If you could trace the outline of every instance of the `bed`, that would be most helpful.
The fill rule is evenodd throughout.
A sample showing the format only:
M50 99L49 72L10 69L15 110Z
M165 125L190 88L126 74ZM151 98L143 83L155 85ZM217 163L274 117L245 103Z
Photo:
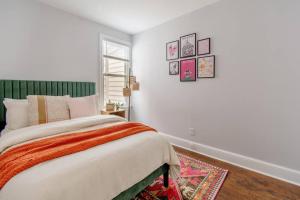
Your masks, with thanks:
M168 187L168 178L170 173L174 177L178 176L179 170L179 161L172 147L159 133L155 134L151 131L145 131L145 132L95 147L84 151L59 158L37 165L18 174L11 179L0 191L0 200L22 199L41 200L41 199L50 200L62 199L67 200L87 199L92 200L108 199L121 200L132 199L140 192L154 181L158 177L164 175L164 185ZM25 99L27 95L51 95L56 96L69 95L73 97L87 96L95 94L95 83L89 82L39 81L0 80L0 130L4 128L5 124L5 108L2 102L4 98ZM114 116L101 116L100 115L80 119L70 120L29 127L18 130L0 137L0 152L4 151L4 149L21 143L56 134L64 134L92 130L103 127L112 126L123 123L124 119Z

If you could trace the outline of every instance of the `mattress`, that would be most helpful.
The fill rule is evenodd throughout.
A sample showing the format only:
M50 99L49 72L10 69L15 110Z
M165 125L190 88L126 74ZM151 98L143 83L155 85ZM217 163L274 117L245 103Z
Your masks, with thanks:
M151 131L147 131L134 135L130 136L114 141L94 147L84 151L54 159L37 165L26 170L13 177L0 191L0 200L17 200L21 199L30 200L81 200L85 199L94 200L110 200L146 177L156 169L165 163L170 164L170 175L174 178L178 177L179 173L179 161L175 152L169 142L159 133ZM70 133L86 131L114 125L122 123L125 123L124 119L116 116L108 115L98 115L91 117L87 117L63 121L28 127L21 129L15 130L3 135L0 139L0 150L1 154L7 150L18 145L45 138Z

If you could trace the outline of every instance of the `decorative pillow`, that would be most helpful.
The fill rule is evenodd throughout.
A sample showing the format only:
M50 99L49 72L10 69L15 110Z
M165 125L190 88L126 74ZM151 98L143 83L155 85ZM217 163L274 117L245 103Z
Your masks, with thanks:
M12 130L23 128L29 126L28 115L28 103L27 99L22 100L12 99L5 98L3 102L7 110L6 113L6 126L4 130L6 130L3 132L8 132Z
M29 105L28 113L29 119L29 123L30 125L34 125L57 121L60 121L70 119L67 101L70 97L68 96L45 96L29 95L27 97Z
M68 101L68 107L69 105L71 119L82 117L98 115L97 101L97 97L96 95L92 95L92 96L81 97L73 98L69 98Z

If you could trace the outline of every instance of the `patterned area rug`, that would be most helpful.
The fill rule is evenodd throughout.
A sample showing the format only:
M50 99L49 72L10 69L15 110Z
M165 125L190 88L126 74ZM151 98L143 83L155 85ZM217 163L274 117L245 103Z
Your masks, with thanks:
M163 185L163 178L162 176L155 180L153 184L149 186L136 197L135 200L161 200L165 199L172 200L214 200L224 181L228 171L195 159L185 156L181 154L178 154L181 164L181 178L175 180L169 179L169 187L167 190Z

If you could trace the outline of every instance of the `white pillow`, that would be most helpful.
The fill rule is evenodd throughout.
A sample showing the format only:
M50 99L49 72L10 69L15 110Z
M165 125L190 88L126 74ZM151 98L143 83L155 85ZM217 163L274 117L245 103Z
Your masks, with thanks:
M29 126L28 113L28 103L27 99L22 100L12 99L5 98L3 102L7 110L6 113L6 124L5 131L3 132L8 132L12 130L23 128Z
M70 111L70 115L71 119L82 117L93 116L98 114L97 102L97 98L96 94L91 96L71 98L70 98L67 100Z

